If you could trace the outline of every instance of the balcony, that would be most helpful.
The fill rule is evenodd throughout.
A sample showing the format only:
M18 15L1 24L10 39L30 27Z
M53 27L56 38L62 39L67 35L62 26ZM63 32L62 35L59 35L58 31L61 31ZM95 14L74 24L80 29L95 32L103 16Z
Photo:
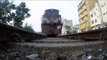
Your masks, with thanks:
M83 13L86 9L87 10L86 6L84 4L83 9L82 7L79 11L79 14Z
M84 12L83 14L79 16L80 18L81 19L88 15L88 12Z
M78 9L82 9L80 8L85 4L85 0L82 0L78 6Z

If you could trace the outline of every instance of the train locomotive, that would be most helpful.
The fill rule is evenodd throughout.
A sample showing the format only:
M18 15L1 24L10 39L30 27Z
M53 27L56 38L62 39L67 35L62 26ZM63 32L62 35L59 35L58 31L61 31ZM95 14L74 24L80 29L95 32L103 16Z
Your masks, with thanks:
M47 36L57 36L61 34L62 24L61 19L61 15L59 15L59 10L55 9L49 9L45 10L45 12L43 16L42 17L42 24L41 25L42 29L42 33Z

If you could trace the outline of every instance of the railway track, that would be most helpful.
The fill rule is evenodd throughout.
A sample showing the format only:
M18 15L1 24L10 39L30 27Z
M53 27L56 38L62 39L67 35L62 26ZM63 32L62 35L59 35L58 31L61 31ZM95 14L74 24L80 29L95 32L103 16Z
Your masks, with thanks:
M26 50L27 54L35 53L33 52L38 52L39 54L50 56L51 53L55 52L56 55L60 55L61 53L61 55L72 56L72 55L77 56L82 54L89 49L90 51L90 49L93 50L102 49L107 50L106 45L107 47L106 41L107 37L106 33L107 35L107 28L98 29L98 30L91 31L75 34L67 35L59 36L54 38L50 38L45 36L41 34L31 32L21 29L14 27L4 24L0 23L0 46L3 46L1 45L7 42L10 42L11 44L11 45L14 49L15 47L17 51L25 52ZM21 40L18 38L22 38L26 41L24 42L20 41L18 44L17 40ZM9 47L4 46L7 48ZM12 41L9 40L12 39L14 40L10 40ZM47 58L46 56L44 57ZM12 36L13 38L11 38ZM15 40L14 38L16 38ZM44 39L41 39L42 38ZM16 42L13 42L14 41Z
M36 40L32 42L28 42L18 43L21 45L25 45L37 47L73 47L78 46L91 45L100 44L105 42L103 41L89 41L75 40L68 39L56 38L47 38L40 40Z
M58 36L61 37L72 39L83 40L89 41L94 40L107 40L107 34L106 36L107 32L107 27L103 28L102 28L94 30L84 32L73 34Z
M1 23L0 24L0 41L14 41L18 42L16 40L21 40L21 38L26 41L29 41L42 38L47 37L44 35L32 32L27 31L16 27L11 26ZM107 27L103 28L91 31L84 32L75 34L66 35L58 36L59 37L72 39L81 40L107 40L107 34L106 36L107 32L107 28L105 28ZM14 40L12 40L13 38Z
M13 42L11 41L15 42L20 41L21 43L21 40L30 41L36 39L44 38L45 36L41 34L33 32L28 31L23 29L11 26L0 22L0 42L4 41L5 42L9 42L9 41Z
M79 59L81 58L79 56L83 55L83 54L89 50L94 51L94 50L103 49L106 51L107 51L107 47L106 49L107 44L106 43L105 45L106 41L90 41L76 40L69 39L63 38L59 38L59 37L57 38L47 38L34 40L31 42L23 42L17 43L13 42L9 44L11 44L11 48L15 48L17 52L20 51L20 52L24 52L24 56L28 56L34 54L38 54L42 57L38 58L41 60L45 59L50 60L57 60L57 58L61 56L63 57L67 57L66 59L70 60L71 58L75 58L75 57Z
M85 51L89 49L93 50L103 48L106 46L104 45L105 41L85 41L81 40L83 41L78 40L74 40L62 38L44 38L46 39L36 40L32 42L28 42L18 43L15 44L22 48L23 46L23 48L26 47L33 49L36 51L38 51L40 53L44 51L48 51L49 53L54 52L61 54L65 53L64 52L68 55L77 55L81 54Z

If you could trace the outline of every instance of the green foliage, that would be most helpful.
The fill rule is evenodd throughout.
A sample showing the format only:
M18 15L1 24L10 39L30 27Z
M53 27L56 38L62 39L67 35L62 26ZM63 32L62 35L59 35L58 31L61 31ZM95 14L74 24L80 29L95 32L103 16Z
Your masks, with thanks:
M77 32L77 30L72 30L72 34L76 34Z
M71 26L66 25L64 26L66 30L69 30L65 32L68 34L71 34Z
M7 22L11 21L12 17L11 16L11 10L13 10L15 6L14 4L8 2L10 1L6 0L4 2L0 2L0 19L3 23L7 23Z
M71 30L71 26L66 25L64 26L67 30Z
M15 22L14 23L13 22L14 26L19 27L21 28L23 24L23 20L26 18L30 17L30 14L27 12L31 11L27 8L25 3L23 2L19 4L19 6L14 5L16 4L11 3L7 0L3 1L5 2L0 2L0 20L4 23L9 23L11 21ZM15 12L12 12L13 11Z
M22 28L29 31L34 32L34 31L31 25L28 25L28 23L25 23L25 26Z
M14 26L21 27L21 25L24 23L22 21L26 18L27 18L31 15L27 12L29 12L29 10L30 9L26 8L26 4L23 2L18 6L16 7L16 11L14 15Z

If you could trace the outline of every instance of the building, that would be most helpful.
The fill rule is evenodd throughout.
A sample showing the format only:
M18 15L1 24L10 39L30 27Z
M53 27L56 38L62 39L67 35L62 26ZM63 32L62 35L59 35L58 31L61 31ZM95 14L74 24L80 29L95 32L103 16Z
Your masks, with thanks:
M101 10L102 18L102 24L103 26L101 27L106 27L107 25L107 0L98 0L99 5Z
M63 20L62 24L63 22L62 31L62 35L65 35L71 33L72 29L71 31L72 24L72 20L65 20L67 19Z
M102 26L102 19L101 10L98 3L96 3L94 8L90 11L90 18L91 22L90 20L91 28L92 30L101 28Z
M92 10L95 6L95 2L96 4L97 0L82 0L79 4L78 6L79 18L80 25L79 30L82 32L89 31L91 29L90 20L90 13L89 15L90 10Z
M107 17L106 19L107 15L107 1L105 0L101 1L103 0L98 0L98 1L95 5L95 6L90 12L90 17L91 23L90 21L92 30L102 28L107 26Z

